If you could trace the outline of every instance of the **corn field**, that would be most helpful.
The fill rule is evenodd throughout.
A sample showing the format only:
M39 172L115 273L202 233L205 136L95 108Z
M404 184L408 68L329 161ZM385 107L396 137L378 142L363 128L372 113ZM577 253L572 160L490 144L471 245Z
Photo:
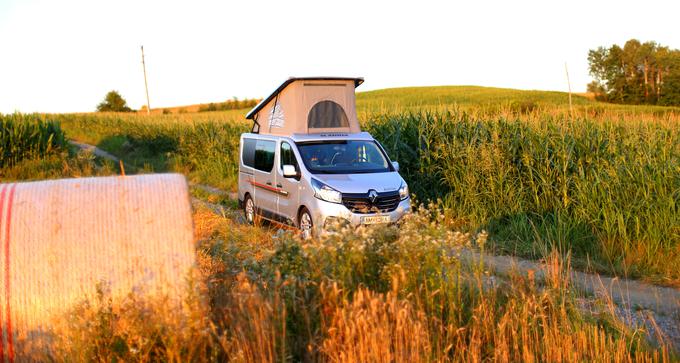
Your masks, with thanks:
M183 173L193 180L226 189L235 189L237 185L239 135L250 130L248 124L239 119L240 113L231 111L223 113L210 112L194 114L154 115L149 117L125 114L84 115L58 115L42 116L59 121L67 132L70 138L89 143L120 156L131 170L152 171L161 171L170 170Z
M4 116L0 115L0 168L10 167L25 159L37 159L66 150L67 146L67 141L59 123L57 122L37 120L34 117L18 114Z
M677 118L656 118L650 121L630 120L608 121L587 117L570 120L568 116L543 112L524 116L490 116L461 111L375 116L364 124L387 149L391 157L400 162L402 173L417 196L425 200L442 200L462 226L487 229L506 251L536 258L554 248L594 262L595 269L636 277L645 276L664 283L680 284L680 272L675 267L680 259L680 136Z
M658 283L680 285L680 273L675 267L680 259L680 153L679 118L672 110L642 109L621 110L579 103L574 116L562 107L543 103L537 108L515 108L491 109L478 106L383 114L371 112L361 124L386 147L391 158L400 162L402 174L419 201L440 201L452 211L450 217L458 227L468 231L489 230L495 249L528 257L539 258L552 249L573 253L574 264L597 271L647 279ZM249 129L249 124L240 119L240 112L231 111L226 113L211 113L143 116L124 114L35 116L41 119L58 120L72 138L94 144L123 158L130 169L182 172L194 181L235 191L238 171L238 136Z

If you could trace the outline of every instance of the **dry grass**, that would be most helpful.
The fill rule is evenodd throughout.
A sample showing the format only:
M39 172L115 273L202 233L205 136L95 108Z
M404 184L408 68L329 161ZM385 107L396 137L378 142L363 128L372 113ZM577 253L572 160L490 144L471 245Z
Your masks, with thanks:
M351 300L346 298L339 286L335 283L330 285L322 285L322 325L325 337L318 348L328 362L413 362L428 361L432 354L427 318L423 311L417 311L408 300L398 298L398 283L393 284L393 290L385 294L376 293L366 288L361 288L355 292Z
M239 362L277 362L287 360L286 343L286 310L278 290L274 289L271 297L264 295L244 274L240 274L234 287L229 293L227 298L222 305L216 308L220 311L221 318L220 325L222 329L222 334L219 340L221 348L230 361Z
M154 301L139 301L131 294L122 304L113 304L106 291L101 290L97 301L85 301L64 319L55 321L53 328L53 349L44 357L36 357L40 360L65 361L75 362L108 361L146 362L155 361L180 362L187 361L208 361L216 343L213 334L213 325L209 317L207 304L201 299L198 288L180 307L165 298Z
M484 361L669 361L673 358L665 347L654 349L645 341L643 328L632 330L611 314L592 315L575 307L576 298L568 277L569 261L554 252L548 256L545 284L539 284L530 277L517 275L506 281L487 275L481 261L465 266L450 253L453 247L484 246L486 235L473 236L449 231L445 217L432 209L423 209L408 218L398 231L391 229L342 230L325 238L304 243L286 234L272 238L273 231L245 226L234 225L229 219L197 213L202 237L210 235L208 244L232 234L246 236L251 232L256 236L243 245L238 238L230 241L241 246L234 249L220 243L222 253L207 252L209 288L213 324L218 327L218 356L238 362L283 361L379 362ZM235 254L225 258L224 251Z
M84 303L66 319L55 325L55 349L49 358L58 361L220 361L243 362L316 361L339 362L531 362L535 361L564 362L600 361L605 362L638 362L669 361L674 358L665 347L655 349L644 340L644 330L630 330L612 314L594 316L577 308L568 276L569 261L555 253L548 255L546 283L540 284L530 277L517 275L505 281L486 274L482 261L470 264L460 263L451 249L485 245L485 235L473 236L449 231L440 212L423 209L408 218L400 230L383 228L341 232L319 240L304 242L289 234L272 236L274 231L237 224L234 220L199 208L194 215L200 257L197 276L190 298L180 307L169 305L166 301L142 302L132 296L121 306L112 306L103 291L98 301Z

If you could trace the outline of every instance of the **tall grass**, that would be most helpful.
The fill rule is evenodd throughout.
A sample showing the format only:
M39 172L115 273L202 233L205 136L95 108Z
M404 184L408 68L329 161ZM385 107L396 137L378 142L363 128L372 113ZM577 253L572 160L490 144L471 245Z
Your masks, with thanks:
M272 362L277 361L379 362L516 361L666 361L672 358L665 346L655 348L646 342L642 330L627 327L606 311L594 313L579 308L565 271L569 262L552 254L545 284L534 281L529 276L516 275L507 280L496 280L485 273L482 261L464 263L456 257L456 250L471 245L483 246L486 237L453 232L438 221L445 217L434 210L421 209L406 220L400 230L392 227L360 230L357 234L342 230L324 239L308 242L287 234L272 235L257 228L235 224L227 219L199 209L195 215L200 257L198 289L208 295L208 300L190 299L179 312L161 304L134 301L134 296L120 306L111 305L104 295L97 301L78 307L59 328L52 359L74 361L125 360Z
M71 149L67 142L67 137L59 122L52 118L35 115L14 114L10 115L0 115L0 182L23 180L34 180L67 177L76 177L98 175L108 175L117 173L116 167L111 163L96 160L93 155Z
M184 173L195 181L206 183L226 189L236 189L238 173L238 147L240 134L249 130L249 126L232 113L212 113L168 115L143 115L110 113L102 115L55 115L71 137L77 140L93 144L122 158L130 168L157 172L170 170Z
M460 224L472 229L487 228L499 244L508 251L538 258L547 250L573 251L576 256L594 261L598 269L632 276L650 276L656 280L674 284L680 284L680 272L675 267L680 260L680 140L678 121L672 117L645 122L628 120L613 121L585 118L571 120L565 115L540 112L519 117L511 115L490 117L462 111L444 113L413 113L377 116L366 122L366 126L402 166L402 172L415 194L426 199L441 198Z
M58 122L37 120L33 117L21 114L12 114L8 115L0 115L0 168L13 166L25 159L37 159L46 157L64 151L67 146L64 134Z

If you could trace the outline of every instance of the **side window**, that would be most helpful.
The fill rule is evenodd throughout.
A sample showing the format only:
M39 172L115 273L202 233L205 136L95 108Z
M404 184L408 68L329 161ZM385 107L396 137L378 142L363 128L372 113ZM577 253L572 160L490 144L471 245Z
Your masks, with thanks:
M275 153L275 148L276 142L267 140L257 140L256 144L254 160L254 167L260 171L269 172L273 169Z
M255 154L256 144L257 140L245 138L243 141L243 145L242 156L243 164L254 169L255 165Z
M284 165L293 165L297 171L299 170L297 161L294 153L290 144L286 142L281 142L280 163L280 168L282 171Z

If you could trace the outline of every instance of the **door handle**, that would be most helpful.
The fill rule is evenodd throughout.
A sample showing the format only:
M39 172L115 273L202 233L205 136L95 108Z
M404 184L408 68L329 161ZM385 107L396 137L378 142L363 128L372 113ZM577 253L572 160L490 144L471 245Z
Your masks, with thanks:
M275 187L282 188L282 184L279 183L275 185L277 186Z
M272 185L271 181L267 181L266 184L270 186Z

